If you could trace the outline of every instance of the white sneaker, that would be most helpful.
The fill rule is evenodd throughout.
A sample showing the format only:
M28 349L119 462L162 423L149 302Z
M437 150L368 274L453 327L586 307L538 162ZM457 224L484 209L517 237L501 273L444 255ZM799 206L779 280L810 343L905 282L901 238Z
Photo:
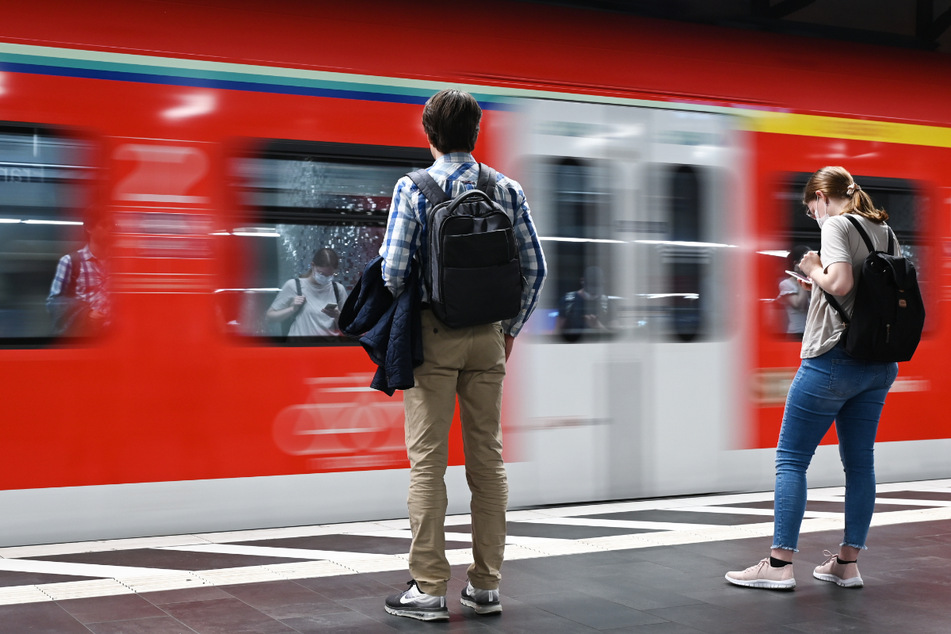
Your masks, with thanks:
M837 556L829 551L824 551L824 555L829 557L824 563L814 569L813 576L817 579L834 583L842 587L851 588L858 588L863 587L864 583L859 571L856 563L838 564Z
M475 588L469 581L466 587L462 590L461 597L461 604L474 609L476 613L482 615L502 612L499 590L484 590Z
M793 564L777 567L770 566L768 556L756 564L742 571L731 571L725 574L726 580L735 585L756 588L784 590L791 590L795 588L796 582L793 573Z
M450 619L445 595L440 596L427 594L420 591L415 579L407 583L410 587L406 591L388 596L385 602L385 610L391 614L425 621L438 620L446 620Z

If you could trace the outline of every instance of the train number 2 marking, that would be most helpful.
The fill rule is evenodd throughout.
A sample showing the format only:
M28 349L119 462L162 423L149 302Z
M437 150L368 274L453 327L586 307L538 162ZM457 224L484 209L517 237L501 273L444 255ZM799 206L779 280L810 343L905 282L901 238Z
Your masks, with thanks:
M117 147L112 155L115 161L133 163L132 170L117 183L113 194L116 200L129 202L189 205L202 205L210 203L208 196L194 194L195 187L204 181L209 171L209 161L206 153L197 147L140 143L126 143Z

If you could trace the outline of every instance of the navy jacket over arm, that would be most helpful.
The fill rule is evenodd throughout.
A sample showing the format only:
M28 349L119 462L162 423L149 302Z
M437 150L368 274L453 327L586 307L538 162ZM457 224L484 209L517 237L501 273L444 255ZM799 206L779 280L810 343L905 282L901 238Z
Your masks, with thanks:
M420 316L421 307L418 264L413 261L405 289L395 300L390 292L384 285L382 275L382 257L377 256L367 265L359 281L345 302L338 320L338 324L342 332L359 340L371 359L378 367L370 386L391 396L398 389L408 389L414 386L414 369L423 362Z

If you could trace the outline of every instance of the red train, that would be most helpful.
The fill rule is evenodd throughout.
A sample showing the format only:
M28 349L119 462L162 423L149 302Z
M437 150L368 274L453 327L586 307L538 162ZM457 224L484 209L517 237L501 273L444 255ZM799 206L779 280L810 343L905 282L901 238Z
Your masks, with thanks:
M805 175L826 164L842 164L889 213L902 245L917 265L929 313L925 335L914 360L903 365L881 421L879 479L948 478L949 434L942 395L951 389L940 359L951 335L944 322L951 267L951 132L949 60L941 55L657 21L603 12L490 0L477 12L424 0L408 7L378 1L257 3L210 0L75 3L40 0L5 8L0 33L0 379L4 396L4 466L0 474L0 499L6 510L0 545L402 516L407 469L400 400L368 390L372 366L360 346L339 336L286 337L263 317L280 286L305 271L316 249L332 247L342 258L337 278L348 290L378 246L397 177L430 161L419 119L424 99L447 84L473 91L486 110L476 156L523 182L552 268L541 306L516 346L507 386L505 427L514 505L769 488L785 389L798 363L798 342L786 333L775 299L788 251L819 241L798 200ZM82 225L96 217L109 221L108 327L92 337L57 336L44 306L58 261L84 244ZM567 333L558 314L587 271L600 271L605 313L600 326ZM841 482L831 435L813 465L811 484ZM453 511L466 509L465 481L451 469ZM461 440L450 460L461 465Z

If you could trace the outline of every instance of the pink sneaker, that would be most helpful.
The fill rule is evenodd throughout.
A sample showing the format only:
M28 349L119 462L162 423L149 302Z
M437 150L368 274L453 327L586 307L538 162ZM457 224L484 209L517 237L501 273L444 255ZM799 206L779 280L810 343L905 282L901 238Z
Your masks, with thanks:
M791 590L795 588L796 584L793 573L793 564L780 567L774 567L770 566L768 557L762 560L757 564L742 571L731 571L725 574L726 581L736 585L755 588L786 590Z
M864 583L861 577L856 563L843 564L839 564L836 555L828 551L824 551L824 555L829 557L824 563L814 569L813 576L817 579L835 583L841 587L852 588L856 588L863 587Z

